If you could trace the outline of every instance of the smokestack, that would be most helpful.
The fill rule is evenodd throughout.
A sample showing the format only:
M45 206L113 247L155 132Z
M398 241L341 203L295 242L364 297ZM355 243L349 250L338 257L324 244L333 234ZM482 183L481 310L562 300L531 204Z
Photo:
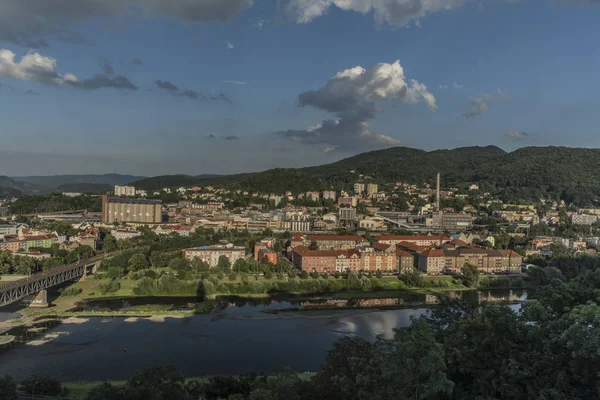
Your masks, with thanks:
M436 207L437 207L436 211L439 212L440 210L440 174L438 171L437 176L437 182L436 201Z

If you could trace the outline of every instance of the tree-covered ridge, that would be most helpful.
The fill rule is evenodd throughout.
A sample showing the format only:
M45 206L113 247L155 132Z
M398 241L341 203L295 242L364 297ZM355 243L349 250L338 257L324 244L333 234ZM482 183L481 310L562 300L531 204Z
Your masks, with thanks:
M373 182L384 184L392 184L397 181L419 184L426 183L433 184L437 171L441 172L443 186L463 188L472 183L478 184L481 189L508 201L522 200L531 201L546 197L575 203L580 206L596 206L600 193L600 176L594 172L600 165L600 149L590 149L559 147L527 147L508 153L494 146L482 147L469 147L427 152L423 150L399 147L365 153L323 166L294 169L274 169L258 173L241 174L219 177L165 176L138 181L135 185L142 189L157 189L176 186L209 185L263 192L281 193L289 190L296 193L315 190L350 188L362 175L371 177Z
M33 214L49 212L76 210L87 210L91 212L97 212L101 211L101 199L99 196L93 197L85 195L75 197L71 197L56 193L45 195L28 195L20 197L14 202L10 204L10 212L14 214Z

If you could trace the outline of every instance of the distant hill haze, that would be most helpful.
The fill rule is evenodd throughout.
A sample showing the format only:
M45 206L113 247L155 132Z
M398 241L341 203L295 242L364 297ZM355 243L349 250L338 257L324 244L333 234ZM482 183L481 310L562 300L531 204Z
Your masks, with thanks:
M101 184L107 186L122 185L126 185L145 178L146 177L138 176L115 174L106 174L102 175L66 175L44 176L29 176L8 178L16 181L26 183L42 188L46 191L58 190L61 185L84 184Z
M279 168L262 172L220 176L201 176L175 175L149 178L133 183L138 189L155 190L165 187L213 185L252 191L282 193L288 190L297 193L313 190L338 189L344 188L350 190L361 174L371 177L374 183L392 183L400 181L418 184L425 183L435 184L436 172L441 172L442 186L464 188L475 182L483 190L499 196L506 201L539 201L541 197L560 199L582 206L596 206L600 197L600 176L597 172L600 166L600 149L593 149L558 147L525 147L512 152L507 152L495 146L481 147L467 147L445 150L426 151L404 147L398 147L364 153L330 164L313 167L290 169Z

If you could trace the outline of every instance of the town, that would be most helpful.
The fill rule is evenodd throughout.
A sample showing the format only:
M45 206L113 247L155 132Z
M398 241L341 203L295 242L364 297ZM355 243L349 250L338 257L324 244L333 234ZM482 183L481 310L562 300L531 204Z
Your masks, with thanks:
M213 187L164 188L158 191L137 190L132 186L114 186L114 192L96 196L101 205L101 210L73 210L24 215L10 214L11 206L20 199L5 199L0 208L5 213L4 222L0 219L0 251L31 260L23 263L18 273L33 273L42 269L39 265L54 253L51 249L70 252L78 248L82 255L106 248L104 242L120 243L141 236L144 228L159 236L188 236L199 228L220 232L265 232L260 241L252 245L235 245L225 240L201 247L181 249L187 261L200 260L213 269L224 256L231 267L239 259L251 258L276 264L280 260L300 271L322 274L345 273L379 273L389 275L406 275L414 272L425 275L459 275L465 266L473 266L483 275L518 275L536 260L551 256L554 252L595 254L600 240L600 209L578 209L575 205L543 199L535 204L506 204L479 189L477 182L461 188L443 188L437 173L436 186L408 184L404 182L374 183L372 177L360 175L349 189L274 194ZM71 198L90 196L82 193L64 193L55 195ZM6 263L0 273L14 272ZM52 230L58 224L69 229Z

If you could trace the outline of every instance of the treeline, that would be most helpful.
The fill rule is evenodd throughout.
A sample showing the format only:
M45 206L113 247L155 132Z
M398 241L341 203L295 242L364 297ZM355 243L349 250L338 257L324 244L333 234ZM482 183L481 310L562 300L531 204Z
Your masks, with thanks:
M22 196L10 204L10 213L15 214L31 214L63 211L76 210L86 210L90 212L101 212L101 198L84 195L75 197L70 197L57 193L43 195L30 195Z
M542 197L576 204L583 207L598 205L600 194L600 178L593 173L600 162L600 149L574 149L563 147L536 147L522 148L508 154L495 146L461 148L428 152L422 150L399 147L365 153L326 165L295 169L274 169L258 173L234 175L215 178L168 176L146 179L136 184L141 188L153 190L165 187L176 187L183 183L188 186L196 185L203 186L210 185L271 193L283 193L288 190L297 194L311 190L322 190L347 188L357 181L359 174L372 177L374 182L391 185L398 180L418 184L434 184L436 173L441 171L443 187L467 188L470 183L477 183L482 191L491 193L506 202L537 201Z

